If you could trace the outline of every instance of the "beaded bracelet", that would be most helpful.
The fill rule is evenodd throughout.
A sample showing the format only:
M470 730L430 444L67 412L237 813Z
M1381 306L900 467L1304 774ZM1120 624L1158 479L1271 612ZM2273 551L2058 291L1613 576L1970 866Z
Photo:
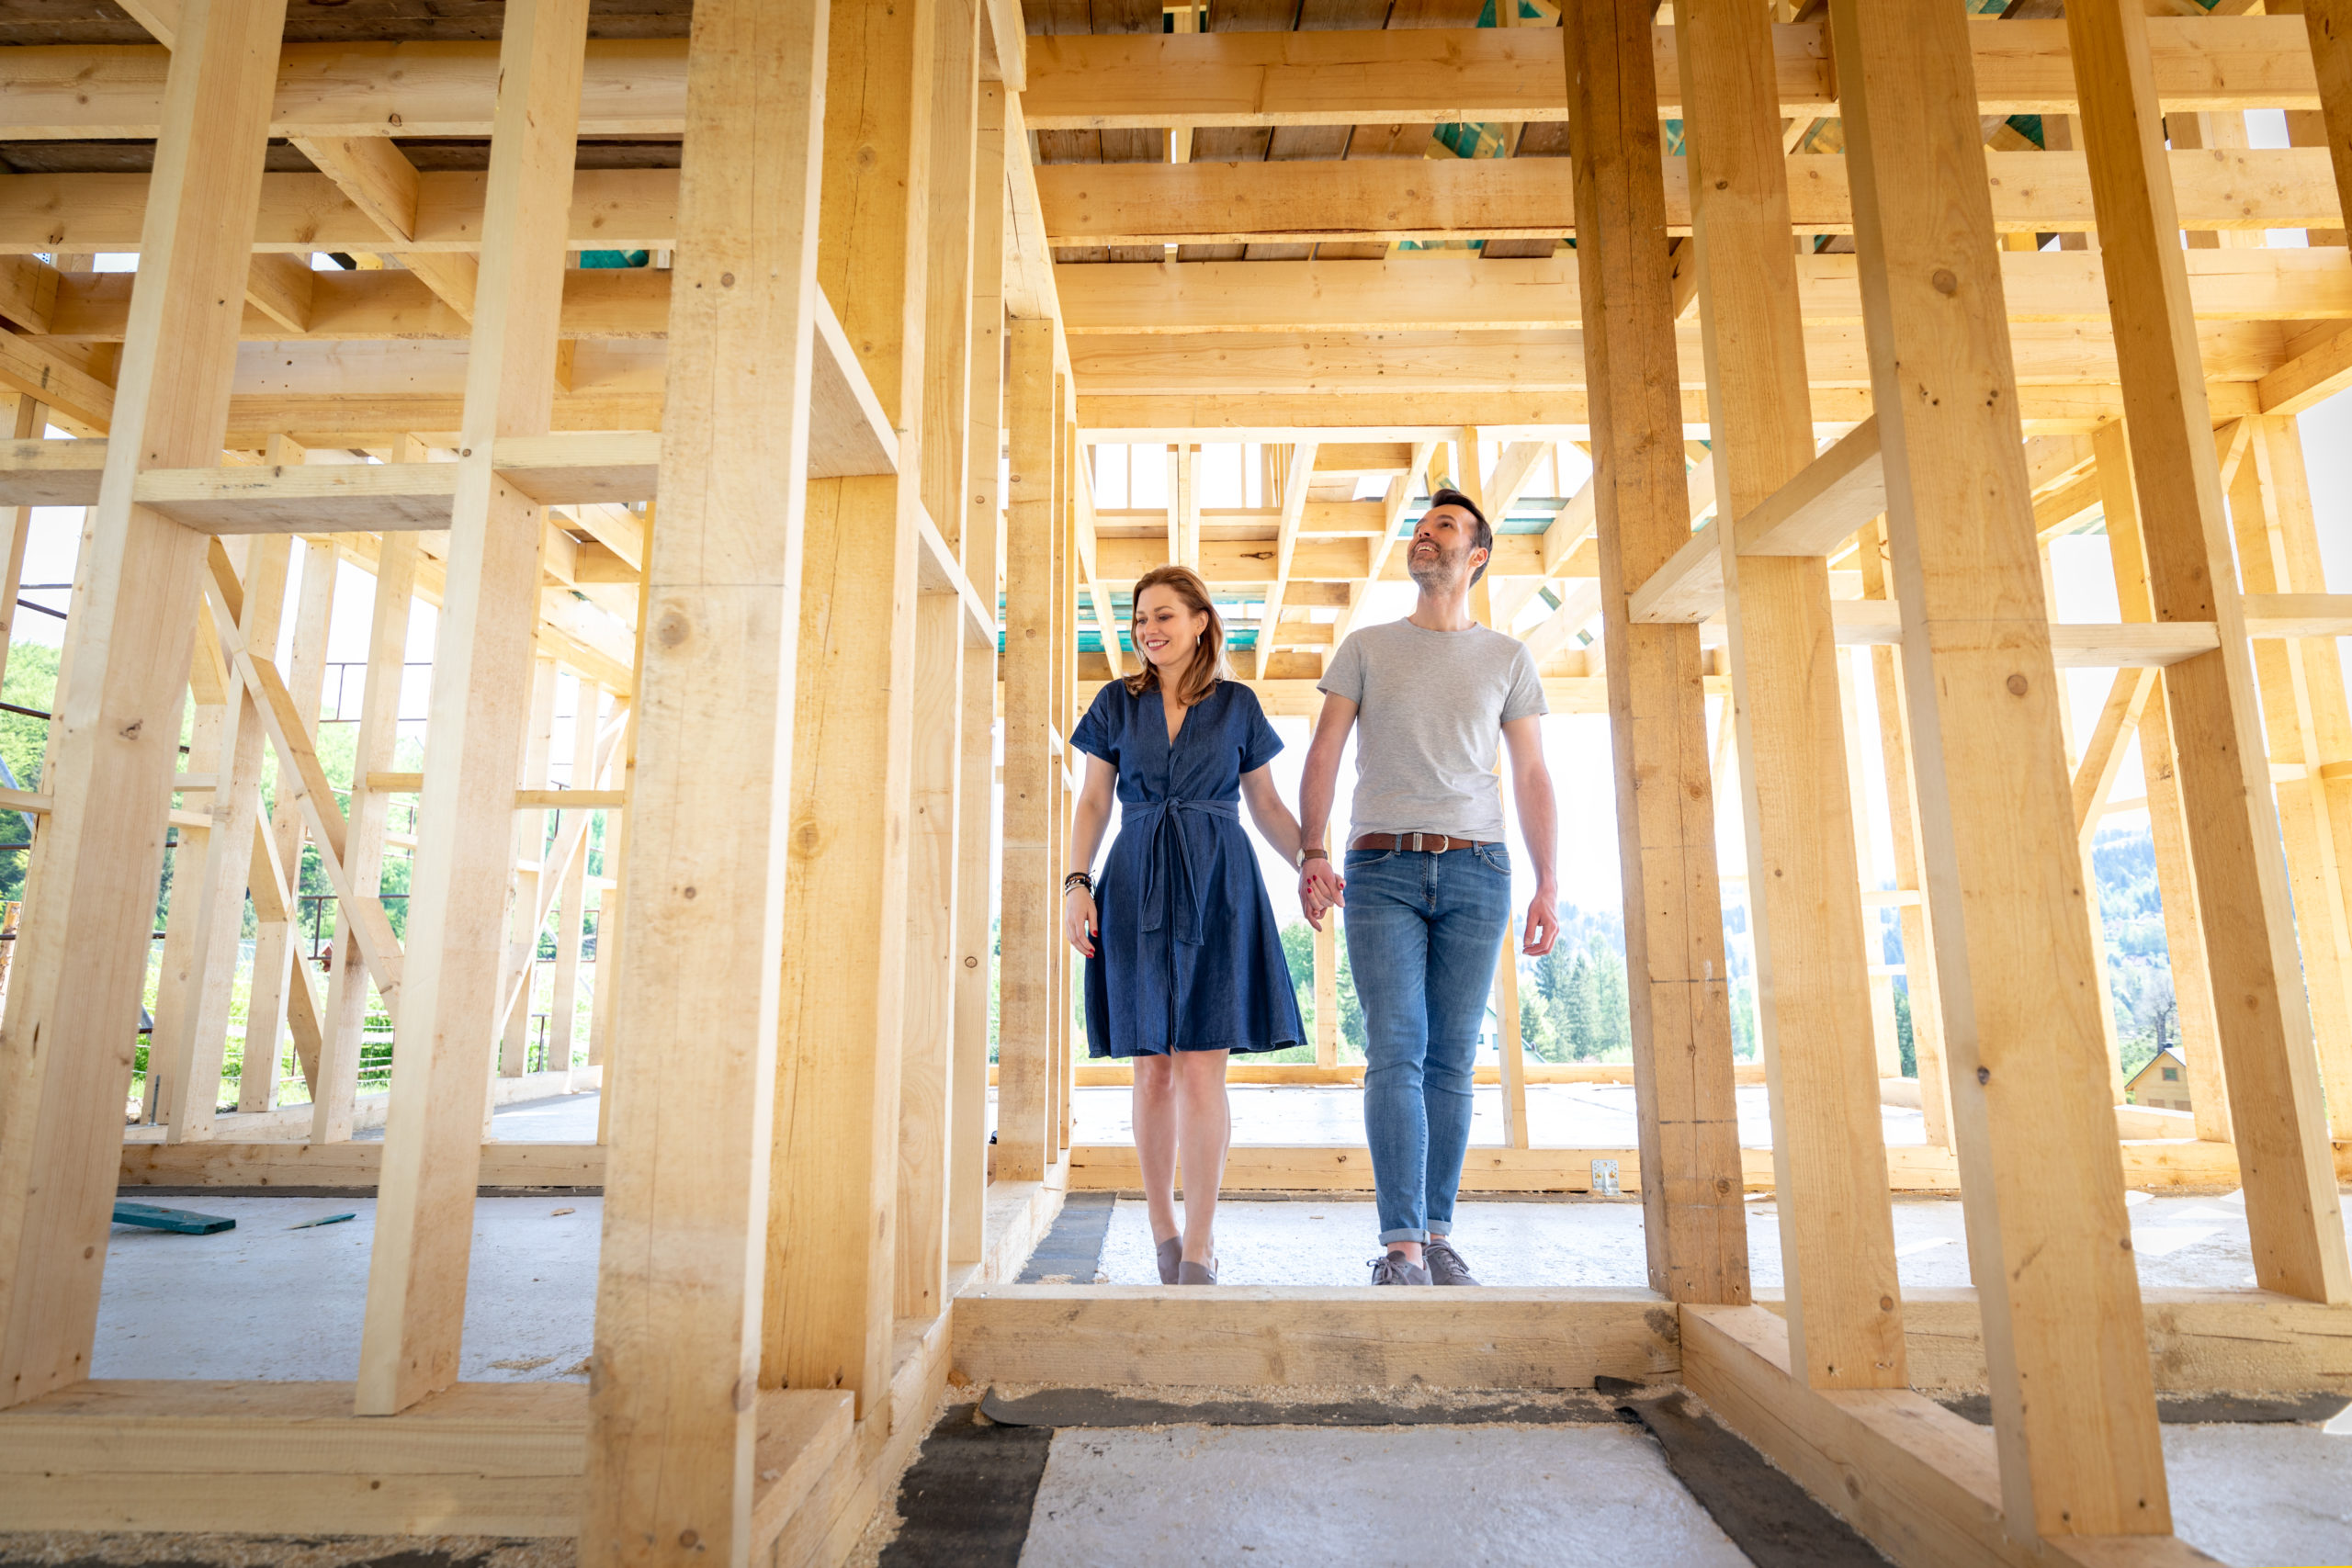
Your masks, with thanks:
M1075 887L1084 887L1091 897L1093 891L1093 883L1090 873L1082 870L1068 873L1061 887L1065 895Z

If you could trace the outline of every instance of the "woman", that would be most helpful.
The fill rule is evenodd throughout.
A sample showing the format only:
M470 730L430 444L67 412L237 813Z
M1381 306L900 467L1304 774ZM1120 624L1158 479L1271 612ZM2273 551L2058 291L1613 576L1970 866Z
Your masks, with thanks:
M1148 572L1135 585L1132 639L1144 666L1139 674L1105 685L1070 739L1089 759L1074 817L1065 888L1065 931L1071 945L1087 956L1086 1010L1091 1056L1133 1059L1133 1124L1162 1283L1215 1284L1214 1213L1231 1130L1223 1078L1228 1052L1269 1052L1299 1043L1304 1034L1295 988L1254 854L1240 827L1237 796L1246 798L1261 836L1295 864L1300 846L1298 822L1280 800L1267 763L1283 747L1250 689L1226 677L1222 624L1198 575L1172 564ZM1089 874L1116 789L1124 820L1098 886ZM1174 1173L1181 1145L1186 1210L1181 1238L1174 1211Z

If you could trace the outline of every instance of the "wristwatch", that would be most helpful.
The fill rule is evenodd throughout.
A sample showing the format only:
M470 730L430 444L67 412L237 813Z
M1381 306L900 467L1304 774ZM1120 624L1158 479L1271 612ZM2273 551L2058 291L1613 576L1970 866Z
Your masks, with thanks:
M1329 861L1328 852L1321 849L1311 849L1302 846L1297 852L1295 866L1301 870L1309 860L1319 860Z

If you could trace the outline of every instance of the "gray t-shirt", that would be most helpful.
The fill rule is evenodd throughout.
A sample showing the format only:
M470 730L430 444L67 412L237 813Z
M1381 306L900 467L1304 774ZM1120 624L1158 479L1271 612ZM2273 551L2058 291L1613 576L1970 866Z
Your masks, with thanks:
M1432 832L1481 840L1500 840L1504 825L1496 765L1503 724L1548 710L1534 660L1520 640L1480 626L1454 633L1435 631L1402 620L1356 629L1339 647L1318 684L1321 691L1357 704L1357 778L1349 839L1366 833Z

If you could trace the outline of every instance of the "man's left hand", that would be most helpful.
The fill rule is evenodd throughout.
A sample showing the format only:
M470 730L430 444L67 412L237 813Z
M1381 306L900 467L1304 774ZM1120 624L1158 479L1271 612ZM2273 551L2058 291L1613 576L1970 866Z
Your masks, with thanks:
M1523 954L1540 956L1551 952L1559 932L1559 921L1555 908L1555 896L1551 888L1539 887L1529 905L1523 926Z

